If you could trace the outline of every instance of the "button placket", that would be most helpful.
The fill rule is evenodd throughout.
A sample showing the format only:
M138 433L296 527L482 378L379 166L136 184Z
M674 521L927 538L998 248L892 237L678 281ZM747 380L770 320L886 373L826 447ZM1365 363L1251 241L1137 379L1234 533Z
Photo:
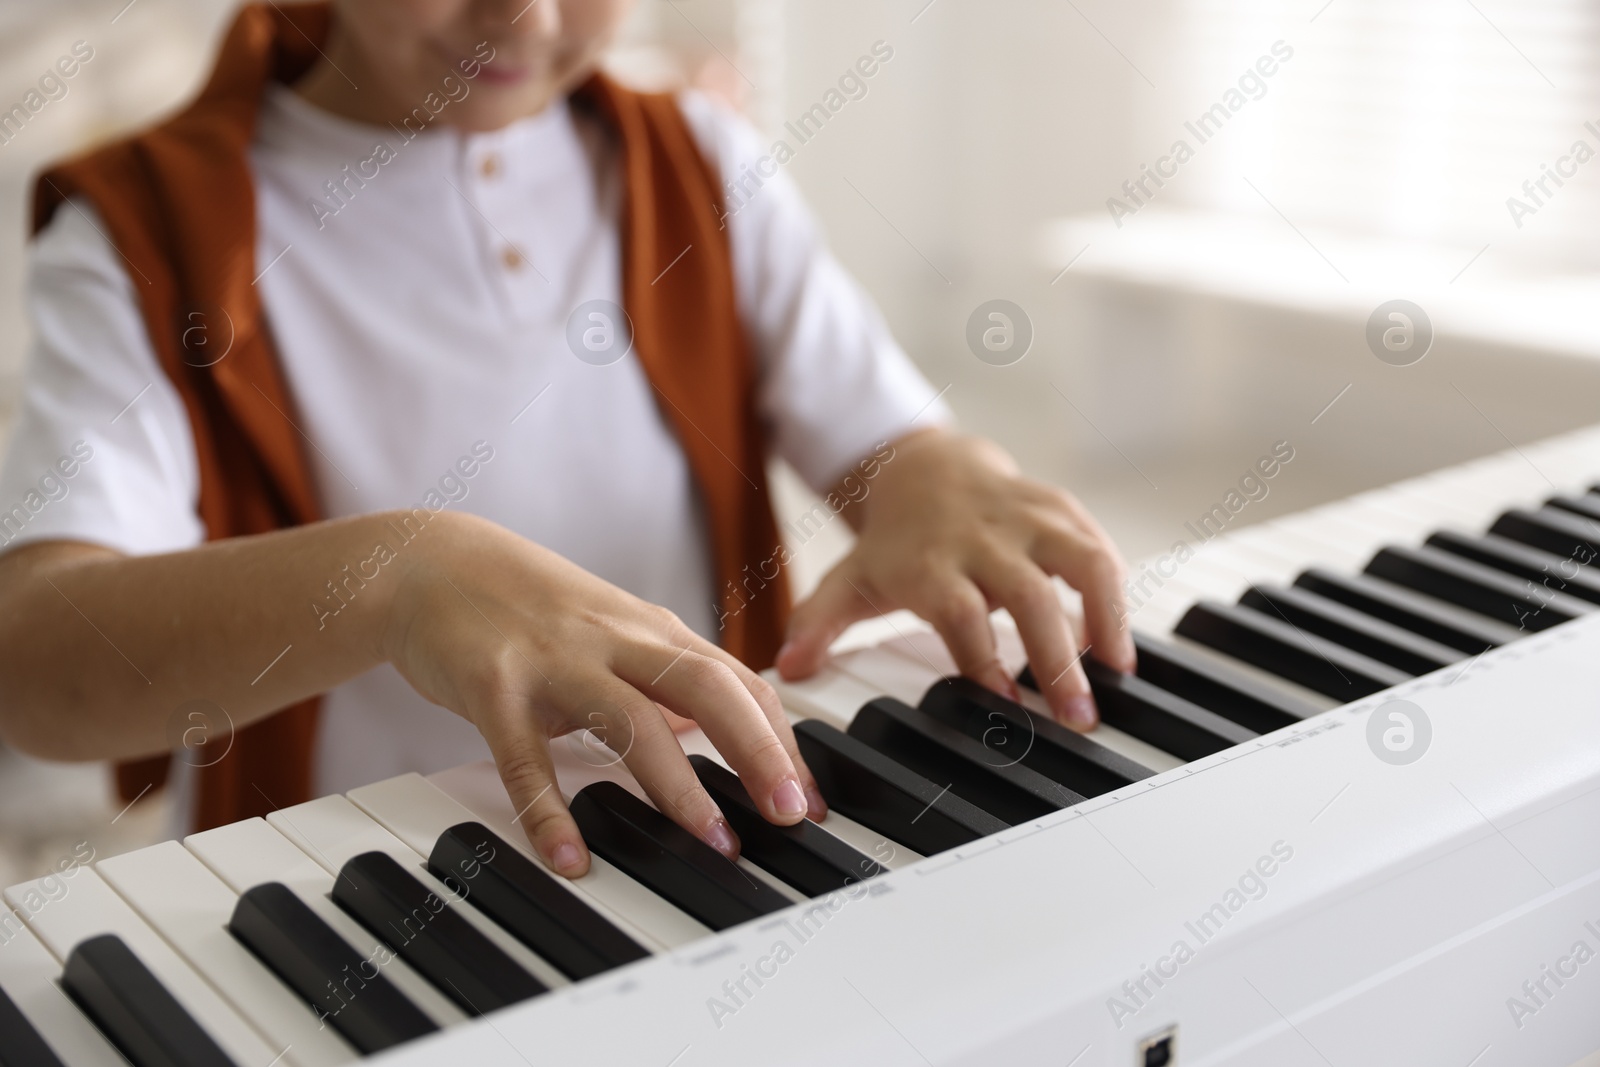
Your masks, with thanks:
M493 140L493 135L469 136L463 139L461 165L466 191L475 209L471 212L487 266L488 282L497 292L507 313L515 315L521 301L520 286L523 275L530 273L529 264L515 225L511 220L514 213L507 201L506 169L502 150Z

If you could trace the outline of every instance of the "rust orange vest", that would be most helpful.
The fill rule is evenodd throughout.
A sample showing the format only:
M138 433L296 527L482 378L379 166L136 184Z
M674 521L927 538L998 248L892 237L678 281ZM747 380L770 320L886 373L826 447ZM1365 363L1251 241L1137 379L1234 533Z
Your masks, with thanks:
M41 229L69 195L92 202L126 264L155 351L189 414L200 469L199 511L210 539L260 533L318 520L321 516L302 441L286 417L293 408L254 286L255 203L248 157L260 101L269 81L291 82L311 67L331 21L327 3L288 6L252 4L242 10L228 32L213 73L198 99L170 121L46 171L36 187L32 228ZM625 189L621 227L624 304L634 326L635 349L693 472L706 511L727 649L756 668L769 665L781 641L789 600L781 576L746 604L740 595L742 572L768 566L779 542L764 475L764 440L755 405L756 365L737 313L729 246L720 222L720 184L670 95L636 93L596 74L574 96L604 118L620 147ZM227 758L199 772L197 829L220 825L308 799L318 700L313 698L240 731ZM181 335L191 311L214 315L220 310L233 325L233 347L211 367L184 361ZM167 776L168 756L121 765L117 784L128 799ZM693 248L667 274L661 272L689 245Z

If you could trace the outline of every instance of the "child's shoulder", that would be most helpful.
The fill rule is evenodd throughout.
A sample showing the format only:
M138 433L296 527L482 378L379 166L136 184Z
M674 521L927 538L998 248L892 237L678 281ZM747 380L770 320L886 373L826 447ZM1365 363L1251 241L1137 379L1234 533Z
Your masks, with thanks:
M753 163L764 151L759 133L749 120L719 98L696 88L683 88L672 94L702 151L719 163L724 176L735 174L741 165Z

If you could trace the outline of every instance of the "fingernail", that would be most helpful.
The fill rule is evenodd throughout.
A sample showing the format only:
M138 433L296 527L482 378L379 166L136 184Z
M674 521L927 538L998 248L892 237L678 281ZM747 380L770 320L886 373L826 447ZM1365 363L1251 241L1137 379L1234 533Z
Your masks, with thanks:
M775 660L776 663L781 663L791 655L796 646L796 642L792 640L788 640L781 646L776 655Z
M552 865L559 872L565 872L573 870L581 866L582 855L577 846L571 843L562 843L555 848L551 856Z
M1093 727L1097 721L1097 711L1092 698L1082 695L1070 697L1066 703L1066 716L1070 724L1083 727Z
M799 783L795 779L787 778L774 790L772 798L774 808L778 814L786 817L803 816L807 810L807 800Z
M807 815L814 820L819 820L825 816L827 809L827 803L816 786L809 786L805 791L808 803Z
M739 847L737 839L726 821L719 818L711 824L706 831L707 842L730 859L737 857Z

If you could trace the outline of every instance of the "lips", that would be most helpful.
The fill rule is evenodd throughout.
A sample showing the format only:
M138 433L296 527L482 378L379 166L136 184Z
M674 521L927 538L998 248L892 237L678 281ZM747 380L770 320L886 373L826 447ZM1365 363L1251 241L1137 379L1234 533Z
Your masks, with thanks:
M531 68L526 66L512 66L508 64L497 63L493 65L479 65L478 80L491 84L505 86L517 84L527 79L531 72Z
M526 80L533 72L535 64L509 62L503 55L487 63L479 59L477 53L483 49L481 44L474 50L459 51L451 46L435 42L432 46L433 53L453 71L466 72L476 70L474 78L483 82L496 85L511 85ZM495 56L497 50L491 50L490 55Z

